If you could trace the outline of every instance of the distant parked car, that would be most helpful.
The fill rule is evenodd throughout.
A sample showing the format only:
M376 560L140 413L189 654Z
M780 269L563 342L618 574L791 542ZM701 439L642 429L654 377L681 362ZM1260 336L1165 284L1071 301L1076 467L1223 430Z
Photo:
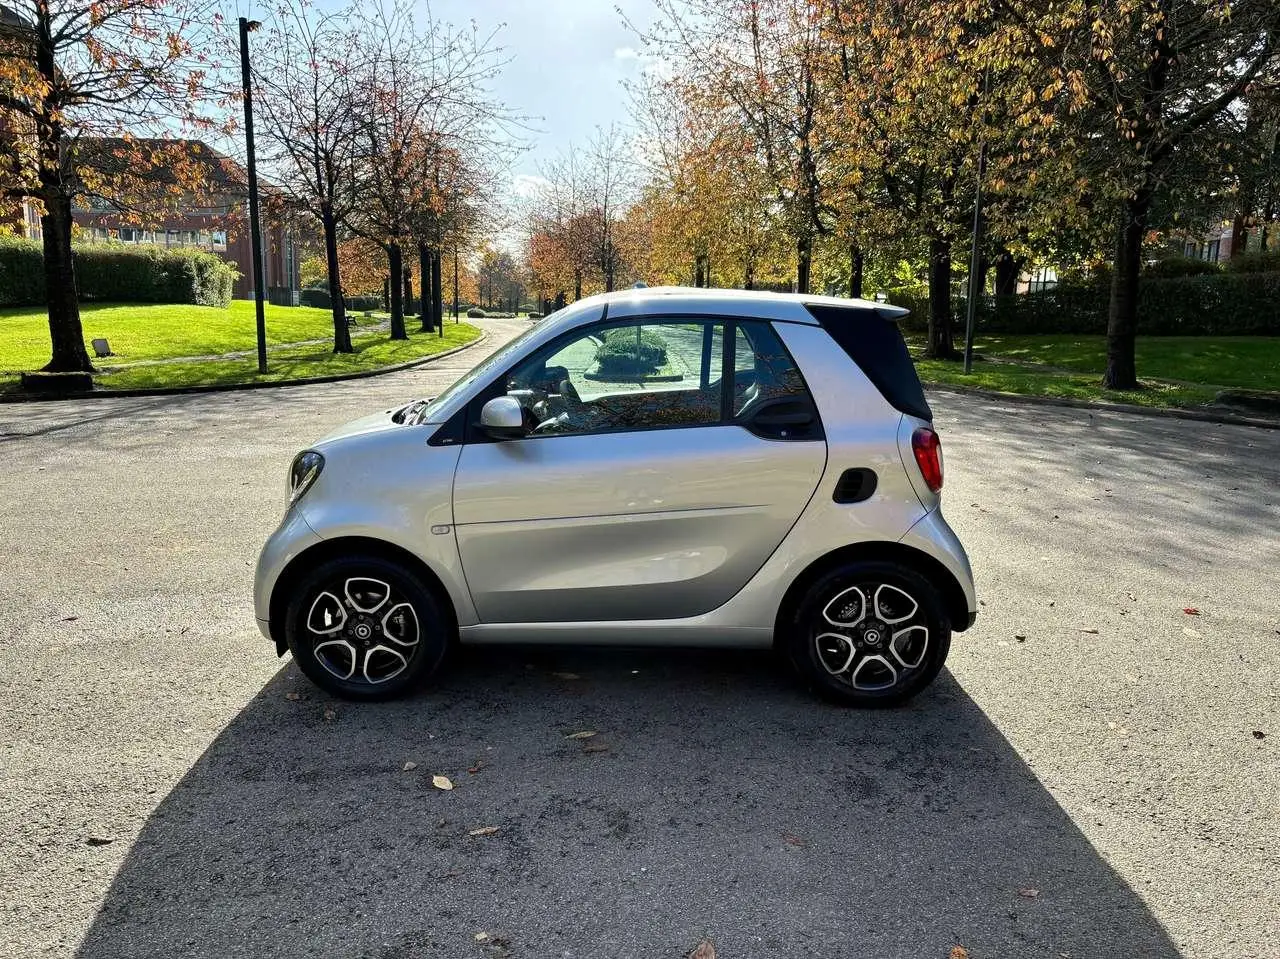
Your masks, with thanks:
M818 692L849 704L882 705L901 702L928 686L944 664L953 632L968 629L978 609L968 558L939 510L944 462L928 404L895 321L904 309L860 300L698 289L655 288L623 291L585 299L532 326L437 397L357 420L297 455L289 472L288 509L261 553L256 576L256 614L263 632L325 691L352 699L382 699L422 686L436 673L453 643L530 642L778 647Z

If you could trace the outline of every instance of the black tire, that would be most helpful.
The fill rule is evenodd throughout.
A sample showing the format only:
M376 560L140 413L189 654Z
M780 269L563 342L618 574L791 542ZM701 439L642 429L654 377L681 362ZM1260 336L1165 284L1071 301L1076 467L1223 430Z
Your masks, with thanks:
M818 694L840 704L872 708L899 706L928 686L942 669L950 648L951 628L944 604L932 583L914 569L891 562L867 561L846 564L823 575L806 590L780 639L789 659L804 681ZM909 607L907 599L915 603L915 613L900 619Z
M393 562L374 556L356 556L327 560L305 575L296 584L286 610L285 635L287 644L300 669L313 683L335 696L351 700L372 701L392 699L418 689L439 671L452 640L452 621L435 595L415 574ZM380 597L382 586L388 590Z

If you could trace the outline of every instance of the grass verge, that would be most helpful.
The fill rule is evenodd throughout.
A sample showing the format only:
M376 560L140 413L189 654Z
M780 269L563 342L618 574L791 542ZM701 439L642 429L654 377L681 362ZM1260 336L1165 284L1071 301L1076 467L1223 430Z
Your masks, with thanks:
M99 388L116 389L165 388L275 382L369 371L428 357L472 342L481 335L480 329L465 323L445 323L445 336L411 331L409 340L393 341L383 336L359 337L352 342L356 352L349 354L334 354L330 345L322 344L279 348L268 355L268 372L259 375L255 357L200 362L170 363L133 367L105 373L95 379Z
M81 304L81 317L86 346L95 338L107 338L115 356L105 362L123 362L228 353L256 349L254 303L237 300L225 308L164 304ZM37 369L48 362L50 353L48 320L43 308L9 308L0 310L0 371L11 372ZM285 307L266 304L265 315L268 346L333 336L332 314L328 310L305 307Z
M1137 365L1143 389L1132 391L1106 390L1099 384L1107 361L1105 336L1051 335L992 335L975 338L974 372L966 376L960 362L916 359L916 367L923 382L979 388L1012 393L1097 402L1122 403L1159 408L1194 408L1210 403L1223 388L1280 390L1280 337L1138 337L1136 348ZM916 358L924 349L923 338L913 337L908 341Z

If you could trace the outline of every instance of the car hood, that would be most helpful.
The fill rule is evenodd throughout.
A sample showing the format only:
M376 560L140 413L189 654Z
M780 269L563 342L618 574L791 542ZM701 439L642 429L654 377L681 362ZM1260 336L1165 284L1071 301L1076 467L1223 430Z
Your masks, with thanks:
M313 444L313 448L329 445L341 440L356 436L365 435L379 432L403 429L406 424L395 422L392 417L397 410L389 409L353 420L327 434Z

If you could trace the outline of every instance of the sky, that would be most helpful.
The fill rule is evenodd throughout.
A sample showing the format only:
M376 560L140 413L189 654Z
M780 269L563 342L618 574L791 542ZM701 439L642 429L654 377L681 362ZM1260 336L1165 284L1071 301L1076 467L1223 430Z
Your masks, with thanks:
M639 77L647 62L639 38L624 24L624 15L641 30L649 26L655 15L652 0L413 0L416 15L420 17L429 9L431 18L461 26L474 21L481 34L498 28L497 41L509 59L492 92L515 113L528 117L527 151L511 153L508 188L514 196L528 191L536 181L538 171L571 143L584 145L597 126L625 125L629 122L628 101L623 80ZM237 14L262 18L270 9L270 0L236 0ZM338 0L318 0L321 6L338 5Z

